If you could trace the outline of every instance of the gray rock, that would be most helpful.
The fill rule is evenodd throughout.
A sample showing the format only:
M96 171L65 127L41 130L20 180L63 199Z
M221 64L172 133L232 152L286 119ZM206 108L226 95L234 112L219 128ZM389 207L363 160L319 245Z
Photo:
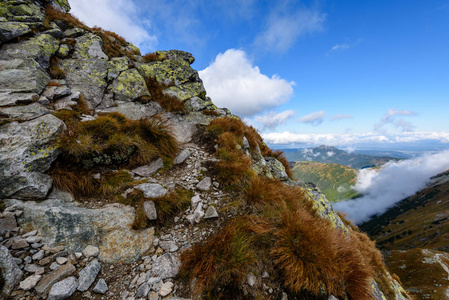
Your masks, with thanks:
M163 196L167 194L168 193L167 189L166 189L159 184L149 183L144 183L137 186L135 187L140 190L141 190L146 198L154 198Z
M186 159L190 157L191 153L188 149L183 149L180 154L178 154L176 158L174 160L174 164L178 164L183 163Z
M199 223L204 216L205 215L204 211L202 207L203 206L201 202L199 202L193 214L189 215L186 217L188 221L192 224L195 222L195 223Z
M5 108L0 108L0 115L13 121L29 121L50 113L50 110L38 103L34 103L26 106L16 106Z
M131 171L133 172L133 173L142 177L149 177L155 173L160 169L163 167L163 160L160 158L158 158L158 159L154 161L149 165L139 167Z
M50 270L54 271L55 270L59 268L60 266L58 263L54 262L50 265L49 269L50 267Z
M124 115L128 118L132 120L139 120L143 118L150 118L157 114L161 112L162 110L161 106L156 102L151 101L147 104L142 104L135 102L131 102L115 101L116 106L112 105L107 105L110 107L104 108L96 109L97 112L101 112L106 113L116 112L120 113Z
M64 278L74 273L76 270L75 266L69 263L65 265L64 265L53 271L40 280L35 289L38 294L42 296L45 296L53 285L57 282L58 282Z
M0 22L0 43L3 43L10 40L31 32L31 29L25 24L18 22Z
M270 173L272 177L276 178L282 181L286 181L290 179L289 178L285 170L285 168L280 161L273 157L264 157L266 162L267 174L268 172Z
M45 251L43 250L39 250L37 253L32 256L32 259L35 260L42 260L40 259L44 258L45 254Z
M17 224L15 216L13 214L9 214L5 216L4 215L1 219L0 217L0 236L1 236L7 232L9 232L17 228Z
M7 59L33 59L41 65L45 69L49 67L50 63L50 59L56 52L59 48L59 42L54 38L50 35L46 34L41 34L28 40L20 43L15 43L4 45L0 51L0 59L6 60Z
M160 277L163 281L163 279L175 277L178 274L180 265L181 263L177 255L176 255L172 253L166 253L156 259L151 270L151 276L156 277Z
M18 219L19 226L27 228L35 228L39 230L40 234L46 238L46 242L50 245L63 244L67 252L79 252L87 246L93 244L97 245L100 251L99 259L106 262L130 262L136 260L151 247L154 237L154 228L150 228L136 232L132 227L135 215L134 207L117 205L107 205L100 209L90 209L82 207L76 202L67 202L62 199L50 199L39 202L31 201L22 201L11 199L6 203L16 206L24 211L23 216Z
M160 240L159 245L164 251L169 252L176 252L179 248L174 241L161 241Z
M218 216L218 214L214 206L209 206L204 216L205 219L213 218L217 218Z
M99 104L100 104L103 98L104 92L107 86L105 79L107 75L107 70L108 62L104 60L92 59L65 59L60 61L60 66L66 73L66 80L73 92L79 92L84 95L87 103L92 110Z
M257 278L253 273L248 273L247 276L247 280L248 286L249 284L252 288L255 285Z
M10 177L3 181L3 185L7 185L0 194L0 199L3 195L3 197L10 197L23 200L38 199L44 199L47 195L52 187L52 178L48 175L36 172L22 172L17 175ZM2 186L1 182L0 186Z
M91 245L89 245L83 249L82 252L84 256L88 258L91 257L97 257L99 254L100 253L99 248Z
M204 191L208 191L211 187L211 179L210 177L206 177L200 181L196 187L198 189Z
M34 273L42 268L42 267L39 266L35 264L26 264L24 268L25 271L30 273Z
M22 249L28 247L29 245L24 239L16 237L16 238L13 239L12 242L11 248L14 249Z
M157 220L157 211L155 205L153 201L146 201L143 203L144 209L144 211L146 215L149 220Z
M33 275L26 278L26 279L20 282L20 286L19 284L20 289L27 291L35 287L39 281L42 277L41 275Z
M67 37L76 38L81 36L86 33L86 31L78 27L73 27L75 28L67 29L68 30L64 31L64 35Z
M29 236L25 238L26 242L30 244L37 243L39 243L42 239L41 237L37 236ZM24 237L23 235L22 237Z
M0 107L5 106L12 106L19 105L30 104L35 101L39 98L39 95L35 93L18 93L0 92Z
M197 128L195 124L189 121L185 117L178 114L174 114L167 112L163 112L165 113L160 114L163 120L167 122L171 129L172 134L180 144L184 144L190 142L192 139L193 135L197 132Z
M0 245L0 277L3 279L4 283L0 291L0 296L3 298L7 298L13 290L16 285L18 284L22 277L23 273L14 261L12 256L9 251L4 245Z
M108 80L112 80L117 78L120 74L120 73L129 69L129 65L131 64L131 60L126 56L124 57L115 57L110 59L108 69Z
M92 33L89 33L76 38L75 50L73 56L76 59L100 59L107 60L108 56L103 52L102 47L103 43L100 37Z
M99 264L98 260L93 260L89 265L79 272L79 284L77 288L80 291L86 291L92 285L101 269L101 265Z
M331 295L332 296L329 296L328 300L338 300L335 296ZM288 297L286 297L285 300L288 300ZM282 299L284 300L284 298Z
M33 59L11 59L9 60L0 60L0 93L35 93L40 94L50 80L49 76L43 68Z
M50 290L47 300L59 300L66 299L72 295L76 290L78 286L78 280L73 276L72 276L65 279L54 284Z
M142 284L141 284L137 290L136 295L139 298L143 298L147 297L147 296L150 291L150 286L146 283Z
M101 294L105 294L108 290L108 286L106 282L102 277L97 283L93 289L93 292Z
M163 297L167 296L169 294L173 291L173 287L174 285L173 283L168 281L169 282L165 282L160 289L159 294Z

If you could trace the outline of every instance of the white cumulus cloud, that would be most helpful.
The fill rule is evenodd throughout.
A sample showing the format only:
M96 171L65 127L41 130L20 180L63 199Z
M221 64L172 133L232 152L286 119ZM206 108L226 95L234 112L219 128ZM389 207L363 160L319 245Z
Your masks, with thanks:
M334 121L345 119L350 119L354 117L352 115L342 114L338 114L333 116L332 115L331 120Z
M296 116L296 112L292 110L287 110L279 113L273 112L275 111L269 112L263 115L257 116L253 119L257 122L262 124L262 126L261 130L268 128L272 129L284 123L289 119L295 116Z
M140 47L146 46L148 48L154 49L157 43L157 37L148 32L143 25L137 23L138 8L133 1L121 0L77 0L75 1L70 1L71 9L71 13L77 17L87 25L92 27L97 26L101 27L106 30L112 31L123 37L137 46Z
M308 123L311 124L315 126L320 124L323 122L326 115L326 112L324 111L317 111L302 117L297 121L304 123Z
M348 217L358 224L368 220L371 216L382 213L399 201L408 197L414 194L425 187L431 177L436 175L449 169L449 149L435 154L426 154L420 157L396 162L391 161L383 166L380 170L364 169L359 172L354 189L358 192L363 194L363 197L352 200L338 202L334 204L334 209L343 211L348 214Z
M388 109L384 116L382 118L378 123L374 125L374 129L379 132L384 132L384 126L385 126L389 124L397 128L401 129L402 132L409 132L413 131L414 127L411 123L402 119L398 119L398 117L403 116L412 116L416 115L416 113L412 111L408 110L398 110L395 108L390 108L392 109Z
M292 96L294 82L289 82L274 74L271 78L266 75L262 74L257 66L253 66L244 51L235 49L230 49L223 53L218 54L215 60L205 70L198 71L208 94L217 106L229 108L233 113L242 117L248 117L275 107L288 101Z

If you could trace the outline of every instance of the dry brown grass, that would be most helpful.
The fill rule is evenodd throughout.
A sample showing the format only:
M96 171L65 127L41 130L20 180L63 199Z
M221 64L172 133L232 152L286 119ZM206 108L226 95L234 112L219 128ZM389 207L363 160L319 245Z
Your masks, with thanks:
M66 75L65 71L61 69L58 65L58 63L59 59L55 56L53 56L50 60L50 65L47 71L48 71L49 75L50 75L51 79L63 79L67 76Z
M158 102L162 108L168 111L173 112L186 113L185 104L177 98L173 96L167 95L163 92L165 88L169 87L169 86L159 83L151 77L147 77L146 82L147 86L152 96L152 99L144 98L139 99L141 103L145 103L149 100L152 100Z
M121 57L127 54L123 51L122 52L122 47L126 47L128 44L125 39L114 32L109 31L105 30L100 27L95 26L90 30L101 38L103 42L103 49L106 55L111 58L114 57Z
M160 61L164 59L164 58L158 55L157 53L153 52L152 53L148 53L143 56L143 60L144 59L146 63L148 63L156 61Z
M203 113L201 114L208 115L216 116L220 114L217 110L202 110L201 112Z
M290 179L294 180L294 176L290 167L290 165L284 154L284 152L280 150L273 150L269 148L265 145L265 147L262 147L261 151L263 156L269 156L274 157L279 161L281 162L284 167L286 172Z
M74 27L78 27L83 29L86 30L90 30L88 26L87 26L78 19L69 13L65 13L55 8L50 4L45 5L45 15L44 26L49 29L52 27L50 25L52 21L58 20L63 22L70 28Z
M61 84L55 81L50 81L47 85L48 87L53 86L57 87L61 87Z
M191 203L191 199L193 195L193 192L189 190L180 188L164 196L156 198L150 199L154 201L157 210L158 218L158 222L162 223L167 222L168 218L183 211L189 207Z

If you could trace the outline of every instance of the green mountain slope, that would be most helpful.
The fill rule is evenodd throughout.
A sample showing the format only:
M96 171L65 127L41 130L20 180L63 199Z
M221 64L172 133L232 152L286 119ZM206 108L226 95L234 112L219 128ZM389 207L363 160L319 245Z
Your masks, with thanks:
M355 197L357 194L351 187L355 182L357 175L357 170L349 167L334 163L326 163L301 161L295 164L292 170L295 177L296 178L304 182L312 182L325 194L328 200L333 202L344 199L349 199Z
M384 164L391 160L399 160L397 158L382 156L375 156L353 153L349 153L331 146L322 145L322 146L312 148L302 149L295 151L284 151L288 161L315 161L325 163L335 163L358 169L369 167L379 166Z

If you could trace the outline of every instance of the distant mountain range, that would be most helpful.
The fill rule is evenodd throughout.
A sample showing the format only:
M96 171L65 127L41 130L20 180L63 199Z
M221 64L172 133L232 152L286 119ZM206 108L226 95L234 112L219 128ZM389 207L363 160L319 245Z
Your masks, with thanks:
M406 289L418 299L447 299L449 268L449 171L432 178L429 186L414 195L403 200L384 213L363 224L358 228L369 234L371 238L377 242L377 246L383 251L384 257L390 271L398 275Z
M355 182L358 170L349 167L334 163L325 163L301 161L302 162L296 162L292 169L295 178L307 183L310 182L314 183L326 197L329 201L333 202L345 199L350 199L358 195L351 187Z
M377 156L355 153L350 153L331 146L322 145L318 147L294 150L292 149L281 149L283 150L288 161L298 162L299 161L314 161L324 163L335 163L347 166L356 169L379 166L384 164L391 160L397 160L400 158L389 156Z

